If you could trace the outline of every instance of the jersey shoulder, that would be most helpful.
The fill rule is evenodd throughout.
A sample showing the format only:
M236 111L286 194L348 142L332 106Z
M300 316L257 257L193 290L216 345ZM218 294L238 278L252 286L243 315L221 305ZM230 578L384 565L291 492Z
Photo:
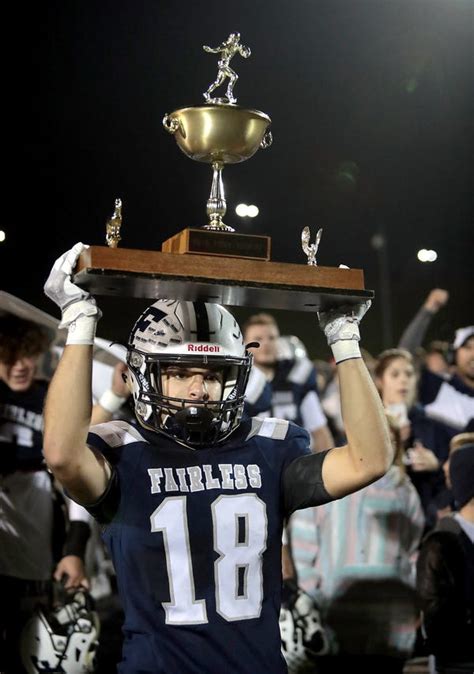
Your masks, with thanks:
M104 423L95 425L90 428L88 436L87 443L91 448L100 450L110 460L120 455L122 449L127 446L134 443L140 443L149 444L145 438L136 427L123 420L114 420Z
M262 438L266 438L278 441L289 441L299 439L309 443L309 436L306 430L290 421L284 419L273 417L259 418L261 417L252 417L249 421L251 426L245 440L249 440L254 437Z

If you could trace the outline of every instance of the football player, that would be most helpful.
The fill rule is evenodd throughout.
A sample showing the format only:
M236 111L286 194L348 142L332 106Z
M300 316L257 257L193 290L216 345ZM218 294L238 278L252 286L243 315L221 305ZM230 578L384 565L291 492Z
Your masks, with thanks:
M238 674L244 672L282 674L287 670L281 650L279 619L281 596L281 542L283 522L294 510L325 503L359 489L382 476L392 463L392 447L380 398L359 354L359 322L370 303L318 314L337 363L348 444L311 454L308 432L286 420L242 418L245 390L252 358L243 341L241 330L231 313L220 305L161 299L144 311L132 329L128 346L126 378L132 394L137 424L115 420L89 429L91 410L90 379L94 334L101 312L92 296L72 282L71 275L84 244L78 243L55 262L45 286L45 293L62 309L62 327L68 329L67 343L49 389L45 410L45 456L49 466L71 497L87 508L103 526L103 535L115 567L125 617L123 657L119 672Z

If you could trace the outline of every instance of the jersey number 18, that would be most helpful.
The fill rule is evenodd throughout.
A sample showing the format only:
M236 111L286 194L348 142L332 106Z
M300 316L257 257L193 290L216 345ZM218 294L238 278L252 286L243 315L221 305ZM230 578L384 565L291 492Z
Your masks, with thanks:
M216 602L216 610L227 621L257 618L260 614L263 595L262 555L266 548L267 521L265 504L256 494L220 495L211 505L214 541L214 549L219 555L214 567ZM205 600L196 600L186 507L187 496L166 497L150 518L152 532L162 532L165 549L171 602L163 602L167 624L176 625L208 623Z

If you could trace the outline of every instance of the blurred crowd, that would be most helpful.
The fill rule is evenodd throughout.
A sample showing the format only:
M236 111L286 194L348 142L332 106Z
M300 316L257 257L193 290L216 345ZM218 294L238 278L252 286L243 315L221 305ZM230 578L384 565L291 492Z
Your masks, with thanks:
M457 674L474 670L474 325L458 327L449 342L436 340L426 343L426 331L436 329L436 316L449 302L448 292L433 288L394 347L377 354L362 353L379 393L387 416L395 451L393 464L383 478L350 495L318 507L296 511L287 523L282 543L283 602L280 620L283 652L290 672L320 673L350 671L401 673L409 660L426 656L434 673ZM122 613L113 568L102 543L98 526L88 512L69 499L46 468L42 454L42 410L58 351L57 332L33 319L0 311L0 672L43 671L39 655L36 669L24 669L32 641L44 639L44 663L53 649L65 653L64 639L83 669L69 669L65 658L61 671L113 673L120 658ZM284 418L307 429L313 453L346 443L335 364L327 360L312 360L298 335L282 335L272 314L259 311L242 325L245 341L255 357L247 389L246 415ZM124 355L98 348L94 363L96 384L93 424L119 417L134 423L122 378ZM82 621L88 627L79 632L80 640L72 641L63 626Z

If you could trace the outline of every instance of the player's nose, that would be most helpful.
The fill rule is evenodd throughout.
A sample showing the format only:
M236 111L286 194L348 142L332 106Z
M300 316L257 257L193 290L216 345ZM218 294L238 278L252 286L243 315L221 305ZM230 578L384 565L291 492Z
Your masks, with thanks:
M209 395L207 390L206 381L202 374L196 374L191 378L189 393L191 398L197 400L201 400L205 402L209 399Z

